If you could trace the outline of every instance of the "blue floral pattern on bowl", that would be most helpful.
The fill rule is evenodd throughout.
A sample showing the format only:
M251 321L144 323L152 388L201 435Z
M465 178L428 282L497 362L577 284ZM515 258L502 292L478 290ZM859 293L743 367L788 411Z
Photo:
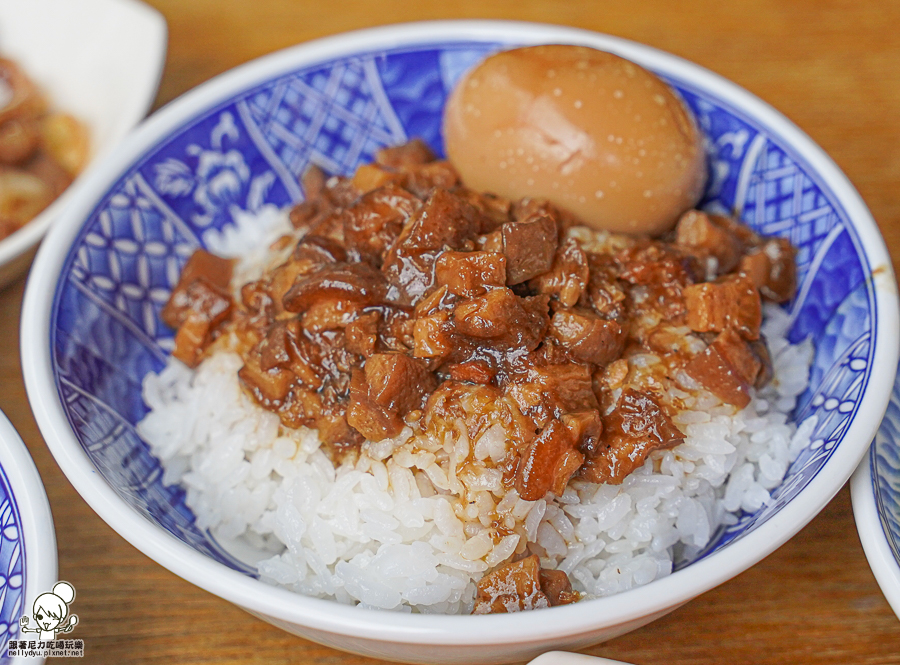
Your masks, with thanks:
M18 639L20 629L19 620L23 609L25 582L25 545L22 534L20 513L8 479L2 467L0 467L0 662L6 662L5 657L9 640Z
M871 468L871 477L878 515L884 535L897 566L900 567L900 377L894 386L886 413L869 452Z
M511 44L455 42L393 51L366 52L281 75L200 114L182 130L161 140L130 168L93 210L70 251L54 300L51 325L54 368L64 408L82 446L106 481L135 509L189 545L239 571L255 576L255 570L227 554L209 534L199 529L179 487L164 487L160 465L133 430L146 411L140 397L140 380L147 372L160 370L173 343L173 332L161 322L160 312L186 258L203 242L205 232L231 224L234 211L256 211L266 204L284 206L303 197L298 177L313 163L332 173L351 173L357 165L371 160L379 147L419 135L441 153L441 112L447 95L462 72L485 55ZM797 406L795 420L817 417L812 445L794 461L769 504L720 532L702 556L706 556L765 523L810 482L840 444L868 380L875 346L875 293L860 242L845 210L808 163L775 133L715 95L681 80L667 79L694 111L708 141L711 180L702 206L736 214L761 233L788 237L798 249L799 293L789 307L794 342L812 336L816 349L810 385Z

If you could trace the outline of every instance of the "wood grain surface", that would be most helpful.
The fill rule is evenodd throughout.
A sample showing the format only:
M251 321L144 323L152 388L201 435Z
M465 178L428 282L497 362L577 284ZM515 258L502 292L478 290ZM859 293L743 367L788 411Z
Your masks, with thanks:
M169 21L169 54L156 106L162 105L198 84L238 64L286 46L351 29L403 21L448 18L499 18L559 23L613 34L642 42L692 60L740 84L781 110L826 150L856 185L878 222L896 263L900 248L900 1L712 0L606 2L537 0L375 0L150 0ZM0 404L26 441L46 485L55 518L61 577L77 588L76 610L81 620L74 636L85 640L85 663L307 663L345 665L377 662L322 647L284 633L178 578L134 549L99 519L72 488L51 457L31 415L23 386L18 351L18 323L24 279L0 293ZM653 624L587 651L642 665L846 663L900 663L900 624L886 603L868 567L855 530L848 488L844 488L818 517L790 541L758 565Z

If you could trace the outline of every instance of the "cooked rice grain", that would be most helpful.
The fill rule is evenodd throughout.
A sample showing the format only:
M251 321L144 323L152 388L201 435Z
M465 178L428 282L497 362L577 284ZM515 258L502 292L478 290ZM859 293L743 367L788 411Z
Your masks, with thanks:
M506 453L507 437L498 423L470 442L460 422L441 439L408 425L396 439L366 443L359 458L336 469L322 451L314 430L289 430L242 392L236 375L242 360L235 354L217 351L192 372L173 359L159 374L148 374L144 381L144 399L151 410L137 428L165 468L164 483L182 483L198 524L223 542L240 542L258 551L261 578L306 595L377 608L435 613L466 613L472 610L476 582L486 571L534 542L544 567L563 569L586 597L607 596L670 574L675 560L695 558L722 526L734 523L740 511L756 511L768 502L793 457L809 442L812 422L795 427L787 416L806 384L812 349L808 342L791 346L784 337L788 317L771 307L765 323L775 368L775 379L739 413L685 380L676 395L690 407L674 419L687 436L679 447L655 453L620 485L597 485L573 480L563 496L527 503L512 491L504 495L498 471L489 467ZM492 536L491 521L500 515L510 533L502 537ZM479 471L456 468L466 457L485 463Z

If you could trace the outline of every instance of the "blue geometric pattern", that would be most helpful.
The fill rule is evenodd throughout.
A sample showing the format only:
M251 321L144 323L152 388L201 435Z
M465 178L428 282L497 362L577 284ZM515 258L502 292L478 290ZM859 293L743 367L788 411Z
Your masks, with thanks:
M5 654L9 640L18 639L20 627L18 621L23 612L25 581L25 545L20 527L21 521L17 504L4 470L0 467L0 654Z
M192 121L154 146L114 185L89 216L68 257L53 305L53 359L62 401L79 441L102 475L130 505L180 539L237 570L255 573L223 551L209 534L197 528L181 490L162 486L160 467L133 429L146 412L140 398L140 381L147 372L159 370L172 346L173 333L158 316L187 256L204 242L205 232L231 225L235 211L255 211L267 204L283 206L303 198L298 178L313 163L332 173L349 174L381 146L420 136L442 154L441 113L448 94L461 73L486 54L515 44L456 42L390 51L360 53L279 76L197 115ZM669 77L696 116L707 141L711 177L702 205L708 209L736 214L762 233L789 238L798 250L800 292L789 307L794 342L812 336L816 351L809 388L799 401L794 420L817 416L814 444L791 465L783 484L773 492L774 501L717 535L704 557L765 523L809 483L840 445L869 377L876 340L875 295L859 239L847 214L813 169L773 131L708 91Z
M893 389L887 410L869 453L872 472L872 479L877 508L883 531L897 566L900 566L900 375Z

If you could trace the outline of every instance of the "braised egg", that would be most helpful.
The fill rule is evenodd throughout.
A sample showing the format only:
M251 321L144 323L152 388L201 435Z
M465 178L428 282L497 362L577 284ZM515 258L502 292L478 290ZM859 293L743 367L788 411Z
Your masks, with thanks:
M449 98L444 115L445 150L468 187L513 199L541 197L568 211L592 227L617 232L659 234L671 228L680 214L696 205L706 182L706 164L701 135L686 105L661 79L634 63L612 54L587 47L568 45L543 45L509 50L489 57L461 79Z

